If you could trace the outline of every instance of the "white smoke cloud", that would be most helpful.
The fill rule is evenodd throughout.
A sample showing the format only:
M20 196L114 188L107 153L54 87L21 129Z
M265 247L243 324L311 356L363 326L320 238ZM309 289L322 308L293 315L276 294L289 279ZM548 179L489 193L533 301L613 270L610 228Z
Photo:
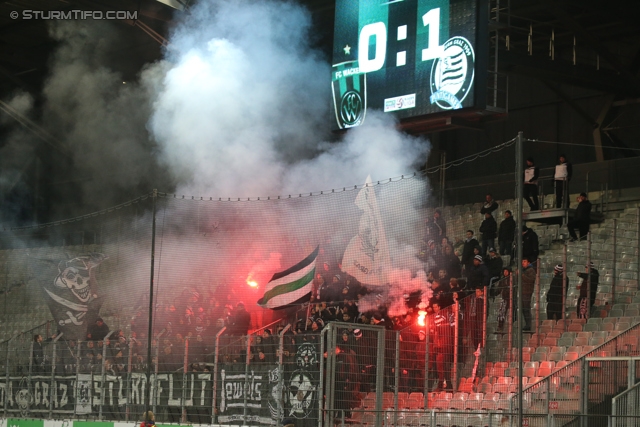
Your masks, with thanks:
M377 180L410 172L417 158L425 159L429 144L396 131L393 117L374 112L367 115L366 125L351 131L338 143L326 142L328 137L330 86L329 82L330 66L309 44L310 16L303 9L291 3L258 1L241 2L222 0L198 4L173 33L168 56L171 65L163 79L154 103L150 129L162 148L162 159L182 185L179 192L220 197L249 197L330 189L361 182L370 174Z
M302 8L283 2L236 2L224 0L198 4L172 34L168 58L172 65L162 80L159 92L154 100L154 111L150 124L151 132L162 147L161 157L182 185L180 191L217 196L255 196L273 194L279 190L288 165L315 154L317 142L322 140L328 116L329 65L307 46L310 17Z
M198 4L173 32L165 66L168 70L160 79L149 128L161 148L161 160L179 183L177 193L222 197L251 197L305 193L344 187L363 182L368 175L375 181L412 173L415 162L426 161L429 142L399 132L394 117L375 111L368 112L365 125L351 130L336 142L329 142L329 64L309 46L310 17L303 9L291 3L222 0ZM399 194L397 188L386 192L383 185L380 190L386 217L399 219L390 222L387 234L398 269L392 284L383 297L397 314L405 311L403 295L414 290L429 290L424 272L412 278L422 267L416 257L415 230L422 223L421 202L427 189L416 186ZM288 234L294 235L302 217L312 226L324 228L326 224L333 224L333 241L353 234L357 221L345 221L345 209L327 209L325 200L319 199L293 209L283 206L255 212L254 223L245 218L242 222L255 229L245 259L251 257L254 263L272 259L267 247L256 242L269 242Z
M305 9L291 2L256 0L217 0L199 3L181 17L171 35L164 60L146 66L136 81L122 85L123 76L108 65L110 44L120 36L106 23L61 22L52 28L52 35L61 45L52 59L51 75L45 86L44 124L74 154L75 170L87 202L114 204L151 189L205 197L240 198L306 193L361 184L370 174L374 182L413 173L416 164L425 163L429 148L428 141L400 133L392 116L369 110L364 126L350 130L340 138L330 135L330 64L312 45L311 17ZM300 227L302 217L307 230L313 230L313 224L322 224L313 239L299 242L305 251L329 237L337 241L351 237L357 228L357 218L345 219L346 212L358 212L353 206L328 209L326 199L318 198L292 209L282 204L233 216L233 225L221 224L225 238L220 240L233 246L227 253L215 252L215 269L210 266L212 245L206 232L219 218L198 210L198 220L205 224L198 240L202 250L189 261L223 277L233 277L232 270L242 264L290 266L291 259L280 258L265 242L274 242ZM426 283L416 257L416 229L422 224L421 202L429 189L417 184L404 193L379 187L379 201L389 226L387 233L397 273L388 295L395 301L408 289L424 288ZM183 257L185 244L178 231L164 241L165 260ZM180 282L181 270L164 269L164 283ZM252 235L250 243L234 238L231 233L240 229ZM192 225L177 216L177 224L162 223L179 231ZM266 277L270 273L263 269L259 273Z

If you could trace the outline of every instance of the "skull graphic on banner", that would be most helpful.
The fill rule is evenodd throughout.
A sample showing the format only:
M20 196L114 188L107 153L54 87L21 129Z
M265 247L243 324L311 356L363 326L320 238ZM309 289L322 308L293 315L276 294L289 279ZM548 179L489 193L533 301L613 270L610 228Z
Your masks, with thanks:
M57 276L47 279L43 276L43 287L50 310L60 331L64 333L66 339L81 339L85 337L87 326L93 323L98 316L101 304L101 300L98 295L94 268L109 257L99 253L89 253L91 254L78 256L72 259L59 261L57 265Z

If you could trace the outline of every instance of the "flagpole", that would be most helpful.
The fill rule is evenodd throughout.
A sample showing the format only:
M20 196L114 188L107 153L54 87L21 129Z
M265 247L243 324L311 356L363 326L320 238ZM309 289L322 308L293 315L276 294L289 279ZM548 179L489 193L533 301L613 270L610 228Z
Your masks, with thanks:
M305 323L305 331L307 330L309 318L310 316L311 302L311 298L310 300L307 304L306 318Z

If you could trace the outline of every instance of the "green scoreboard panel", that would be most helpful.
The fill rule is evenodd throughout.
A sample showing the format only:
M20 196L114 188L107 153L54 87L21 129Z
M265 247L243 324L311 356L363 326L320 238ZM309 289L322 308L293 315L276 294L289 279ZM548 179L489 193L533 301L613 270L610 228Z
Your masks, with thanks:
M482 6L480 0L336 0L336 11L332 69L333 129L342 129L360 125L366 120L367 109L378 109L403 119L456 110L482 107L476 90L483 95L487 53L485 25L479 25L479 10Z

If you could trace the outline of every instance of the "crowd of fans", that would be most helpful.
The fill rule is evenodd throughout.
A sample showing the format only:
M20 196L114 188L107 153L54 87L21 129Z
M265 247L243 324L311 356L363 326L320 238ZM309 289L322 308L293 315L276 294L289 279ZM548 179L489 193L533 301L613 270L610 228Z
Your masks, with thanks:
M355 384L369 384L361 377L374 375L375 360L368 360L355 349L372 344L363 325L379 325L390 331L398 331L401 337L402 364L400 378L402 392L423 390L425 363L421 345L413 345L425 340L426 330L417 324L422 311L432 318L429 332L434 345L433 365L437 374L437 388L445 388L450 380L449 373L454 346L458 346L458 354L464 356L474 352L481 340L483 319L479 316L491 305L484 297L485 288L490 298L503 297L497 307L498 333L502 332L516 296L509 286L513 263L516 222L509 210L504 211L504 218L497 222L498 203L487 193L479 213L479 240L472 229L466 230L465 236L450 236L440 210L435 209L425 223L425 234L416 257L422 264L431 288L428 296L418 291L404 294L406 314L391 317L382 303L377 309L360 312L359 301L371 292L351 276L325 261L318 270L310 303L306 310L298 310L289 317L255 335L248 353L243 339L253 327L251 316L242 302L233 305L218 295L203 296L196 289L186 289L179 297L160 305L155 315L161 328L151 342L155 351L151 367L163 372L182 371L187 353L187 366L190 371L206 371L211 370L217 335L220 340L219 363L244 365L248 356L251 364L274 364L281 358L286 366L299 367L301 363L318 363L298 360L300 346L311 344L319 352L319 332L328 322L339 321L352 325L343 330L338 350L346 362L341 367L354 366L353 375L344 371L344 376L355 390ZM110 329L100 318L87 331L86 341L80 343L80 352L75 341L62 341L56 361L57 373L101 373L103 363L107 374L146 370L146 338L148 327L146 310L140 308L132 318L130 336L119 330L109 336ZM538 235L525 225L522 230L523 270L522 282L524 331L531 330L531 302L536 275L535 268L539 253ZM577 315L585 317L594 302L598 279L597 270L590 266L582 276ZM557 266L547 297L549 319L561 316L563 288L568 291L569 281L562 282L562 266ZM533 159L528 159L525 174L525 197L532 210L539 209L536 196L537 172ZM558 204L563 205L571 172L570 164L561 155L560 170L556 177ZM42 349L46 342L39 335L34 338L32 373L44 372L47 361ZM578 199L580 213L571 225L580 228L581 237L587 232L590 204L583 192ZM460 341L454 344L450 306L460 302ZM285 332L283 352L279 353L279 336L288 324L293 325ZM393 367L385 366L386 382L393 376ZM586 276L591 275L591 295L587 296Z
M488 193L478 213L478 230L468 229L461 235L452 235L440 210L435 209L425 223L424 236L416 256L426 273L431 292L424 294L420 291L405 293L406 313L392 317L383 303L373 310L360 311L360 301L372 291L341 270L338 262L320 261L310 302L305 308L289 311L289 317L251 335L249 348L245 338L256 326L243 302L231 303L233 299L186 289L176 298L156 305L151 364L147 363L148 303L141 300L130 323L130 331L111 330L101 317L88 327L85 340L75 341L37 335L33 337L29 374L47 375L54 366L57 375L92 374L121 375L131 372L184 372L207 372L213 370L217 342L218 362L229 372L244 373L246 364L270 367L282 361L285 377L300 369L317 372L320 357L320 332L329 322L342 321L336 349L336 384L335 409L349 411L358 406L364 394L374 390L378 370L377 333L365 326L376 325L385 328L384 389L410 393L431 390L453 390L454 354L461 363L478 357L484 336L485 317L491 308L497 312L497 333L504 333L511 312L516 317L515 302L517 291L511 286L516 232L522 232L522 312L524 332L533 330L531 308L539 252L538 235L526 225L519 231L511 211L505 210L502 218L498 218L499 204ZM580 294L576 308L578 317L587 317L594 303L598 285L598 272L592 264L578 274ZM547 319L561 319L563 309L563 294L568 293L570 280L564 276L563 266L557 264L547 295ZM572 240L585 237L589 228L591 204L581 192L575 215L568 227ZM568 182L571 177L571 166L562 155L556 174L556 207L567 207ZM537 191L538 169L530 157L525 172L525 198L532 211L540 209ZM55 357L46 349L53 341L57 341ZM342 252L327 245L325 253ZM428 335L430 344L428 354L424 343ZM426 314L426 328L418 319ZM491 304L497 296L502 296L494 308Z
M418 291L404 295L407 311L403 316L389 316L383 305L372 311L361 313L357 303L370 292L354 278L336 269L328 268L326 261L318 272L311 304L307 312L298 311L290 318L256 336L249 353L252 363L274 363L278 359L276 335L290 322L293 326L287 335L284 361L294 356L301 342L318 340L312 337L329 322L336 321L352 323L353 327L346 329L346 345L357 339L353 332L361 325L380 325L390 330L403 331L403 339L407 342L420 341L420 328L416 326L419 312L422 308L429 314L448 307L481 289L490 286L500 278L503 266L501 254L511 250L515 223L508 210L499 228L493 216L498 206L489 193L480 213L484 218L480 226L482 244L475 238L473 230L467 230L465 240L458 238L453 244L447 234L447 225L438 209L426 223L425 236L417 258L422 262L432 289L432 296L424 296ZM247 356L239 344L235 349L231 342L242 343L237 337L246 336L252 327L251 316L242 302L232 305L223 299L211 294L205 297L195 289L186 289L179 297L160 305L155 314L158 323L162 328L151 342L156 352L151 365L164 372L183 370L185 358L185 340L188 340L188 370L203 371L210 369L217 334L225 327L220 343L228 350L219 354L223 363L245 362ZM146 338L148 327L146 309L140 308L132 318L130 337L119 330L107 337L111 329L100 318L88 328L85 342L81 342L79 356L75 341L60 341L56 362L58 373L74 373L78 364L80 373L101 372L103 359L108 374L127 373L129 363L133 371L146 369ZM34 339L33 372L44 369L45 357L41 357L42 336ZM537 248L533 248L535 242L532 238L532 257L537 257ZM497 237L501 251L494 249ZM142 300L137 306L145 307L146 303ZM532 230L526 229L527 234L535 235Z

